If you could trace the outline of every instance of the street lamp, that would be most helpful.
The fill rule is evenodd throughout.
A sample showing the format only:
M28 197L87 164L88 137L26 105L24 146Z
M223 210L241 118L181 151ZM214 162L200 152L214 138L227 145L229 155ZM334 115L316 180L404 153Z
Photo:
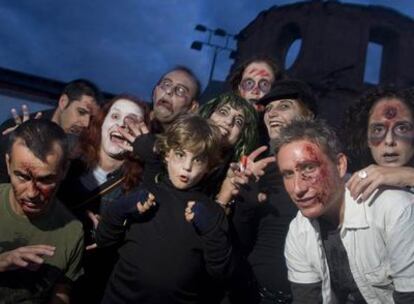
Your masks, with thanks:
M228 33L224 30L220 28L214 30L200 24L195 26L195 30L202 32L208 32L208 37L207 41L193 41L190 48L198 51L202 51L203 45L205 45L214 49L213 57L209 77L209 83L211 82L213 75L215 67L216 61L217 56L220 51L229 51L230 53L229 58L235 59L236 55L236 51L229 47L229 42L230 38L236 39L236 36ZM224 45L215 44L211 42L212 35L226 38Z

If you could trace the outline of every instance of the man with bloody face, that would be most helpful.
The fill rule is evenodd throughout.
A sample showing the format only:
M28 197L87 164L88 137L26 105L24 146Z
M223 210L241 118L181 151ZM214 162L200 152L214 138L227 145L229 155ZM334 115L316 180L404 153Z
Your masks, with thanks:
M280 137L276 141L276 156L279 169L283 177L285 187L292 200L299 209L297 216L291 223L286 242L285 253L288 269L288 275L295 303L413 303L414 299L414 206L414 196L406 191L387 188L383 188L366 204L357 204L345 187L344 177L347 169L347 160L341 149L337 138L333 131L322 122L309 120L294 121L290 126L281 130Z
M10 144L6 155L7 171L10 177L11 184L0 184L0 298L2 303L69 303L69 296L70 286L82 273L80 262L83 250L83 234L81 225L54 196L57 188L65 173L68 157L68 145L65 133L57 124L47 120L40 119L26 121L17 128L10 136Z

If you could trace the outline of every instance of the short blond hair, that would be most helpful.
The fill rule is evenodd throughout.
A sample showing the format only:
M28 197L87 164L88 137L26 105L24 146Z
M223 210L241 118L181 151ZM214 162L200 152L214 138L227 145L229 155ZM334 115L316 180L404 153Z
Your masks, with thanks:
M211 122L195 114L184 114L177 118L167 129L163 134L157 136L156 149L163 158L170 150L187 150L207 160L209 168L217 166L222 158L222 136L218 127Z

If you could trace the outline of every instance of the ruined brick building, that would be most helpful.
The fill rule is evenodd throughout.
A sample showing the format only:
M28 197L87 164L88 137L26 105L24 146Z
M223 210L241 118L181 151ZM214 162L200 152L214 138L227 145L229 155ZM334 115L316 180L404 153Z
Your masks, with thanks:
M367 6L341 3L337 1L319 1L315 0L282 6L275 6L261 13L239 33L239 38L237 46L237 58L232 67L233 68L255 54L264 54L275 59L282 67L286 67L286 57L289 49L294 42L301 41L301 46L296 59L286 72L291 77L302 79L311 85L319 97L319 103L320 115L334 125L338 125L349 103L356 99L362 91L375 84L393 84L403 87L414 85L414 61L411 56L414 52L414 21L407 17L391 9L378 6ZM381 57L377 63L379 72L377 83L367 83L364 79L369 62L368 46L373 43L382 49Z

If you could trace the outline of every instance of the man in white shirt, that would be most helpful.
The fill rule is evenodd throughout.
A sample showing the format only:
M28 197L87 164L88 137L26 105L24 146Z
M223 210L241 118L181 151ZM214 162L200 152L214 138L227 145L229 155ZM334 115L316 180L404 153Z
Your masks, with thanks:
M344 178L347 167L347 160L340 147L339 142L334 132L322 122L309 120L294 121L289 127L282 130L280 137L275 144L277 161L287 192L300 211L291 223L285 246L285 253L288 269L288 278L291 283L294 303L414 303L414 195L403 190L383 188L376 193L364 204L357 204L345 188Z

